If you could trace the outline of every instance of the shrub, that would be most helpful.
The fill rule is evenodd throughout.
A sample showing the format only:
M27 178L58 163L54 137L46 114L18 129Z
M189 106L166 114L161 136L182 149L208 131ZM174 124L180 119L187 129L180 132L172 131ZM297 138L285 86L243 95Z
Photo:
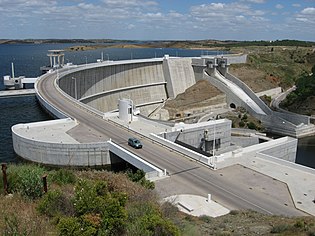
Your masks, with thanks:
M58 228L60 233L60 235L68 236L79 235L81 234L81 223L77 217L63 217L65 218L61 218L58 224Z
M282 233L286 231L290 228L289 225L285 224L281 224L273 226L270 232L273 233Z
M76 176L74 175L73 171L72 171L68 169L59 169L48 176L49 180L60 185L70 184L74 184L76 180Z
M126 211L124 208L126 203L127 197L124 193L115 193L111 194L108 190L106 182L102 181L97 181L95 182L81 179L78 182L75 189L75 195L73 203L76 212L78 216L93 216L97 216L101 217L101 223L97 229L99 234L118 234L123 230L126 223L126 218L127 216Z
M154 181L153 183L145 178L145 172L143 170L139 170L139 169L134 173L133 174L132 170L127 170L126 173L128 177L131 181L136 182L140 184L144 187L148 189L154 189L155 187Z
M240 121L239 123L239 127L243 128L245 126L245 122L244 121Z
M177 227L170 221L164 218L159 210L158 205L156 205L151 202L138 202L128 206L128 219L127 217L128 224L126 225L126 229L127 235L179 235L179 231Z
M247 119L248 118L246 112L241 119L242 120L246 121Z
M9 192L17 192L21 194L23 196L25 196L31 199L35 199L42 196L43 192L43 188L42 177L45 172L45 169L39 166L31 165L10 165L8 169L8 180Z
M63 215L61 214L70 216L74 214L74 209L70 199L66 198L60 190L52 190L45 194L38 204L37 209L41 214L44 214L50 217L53 217Z
M304 221L300 220L296 221L296 223L294 225L295 228L299 228L304 229L305 228L305 224Z
M74 207L77 214L82 215L93 212L96 213L101 213L105 203L104 199L100 196L104 196L107 192L104 188L101 192L100 187L102 184L98 182L99 183L95 184L91 181L87 180L80 179L82 180L79 180L75 188ZM98 187L95 186L98 185Z
M250 121L247 125L249 129L253 129L256 130L257 128L258 127L254 124L256 123L251 122Z
M209 216L205 215L202 215L198 218L201 220L206 223L211 223L213 218Z

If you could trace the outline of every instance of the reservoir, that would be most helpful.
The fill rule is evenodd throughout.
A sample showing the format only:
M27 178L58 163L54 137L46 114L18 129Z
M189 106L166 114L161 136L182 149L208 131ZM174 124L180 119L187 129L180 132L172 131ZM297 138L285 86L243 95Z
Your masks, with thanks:
M18 123L26 123L47 120L51 119L40 107L34 95L30 96L13 98L4 98L0 99L0 162L16 162L17 158L13 150L11 132L11 126ZM11 61L15 66L15 76L23 75L27 77L37 77L40 73L40 67L49 64L49 59L46 55L49 49L63 49L76 44L41 44L37 45L19 44L14 45L0 45L0 90L4 90L2 76L11 74ZM102 52L104 56L104 60L117 60L162 57L166 54L182 57L189 56L199 56L203 54L207 54L211 55L222 54L222 52L212 51L190 50L171 48L150 48L138 49L116 48L107 48L90 51L65 52L65 60L77 64L81 64L94 62L101 57ZM298 145L298 150L296 162L303 165L315 168L315 137L308 137L299 140Z

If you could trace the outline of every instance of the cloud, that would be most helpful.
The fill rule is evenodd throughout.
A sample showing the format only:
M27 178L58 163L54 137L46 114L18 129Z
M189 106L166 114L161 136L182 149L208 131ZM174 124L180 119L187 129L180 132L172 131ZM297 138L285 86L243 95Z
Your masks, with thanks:
M303 9L301 13L304 14L311 15L315 15L315 8L313 7L310 7Z
M103 2L107 5L117 7L140 7L153 6L157 6L158 4L158 3L154 1L136 0L103 0Z
M297 8L301 7L301 5L297 3L293 3L295 4L292 4L292 6Z
M275 7L278 9L283 9L285 7L283 5L279 4L278 3Z
M295 19L298 21L311 24L315 24L315 8L313 7L307 7L309 8L305 8L298 14L297 14Z
M266 2L266 0L242 0L244 1L251 2L249 3L254 3L261 4Z

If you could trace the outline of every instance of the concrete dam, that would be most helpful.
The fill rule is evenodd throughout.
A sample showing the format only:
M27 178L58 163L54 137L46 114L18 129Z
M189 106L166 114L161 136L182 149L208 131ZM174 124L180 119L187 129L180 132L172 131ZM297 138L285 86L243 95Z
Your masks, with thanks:
M161 59L122 61L109 64L94 64L92 67L82 68L66 75L60 78L58 82L61 89L74 98L104 113L117 110L118 100L124 98L131 99L135 105L139 108L142 115L147 115L155 109L158 104L162 103L169 98L173 98L178 94L183 92L195 83L194 73L191 66L191 58L167 58Z
M190 189L192 194L209 193L209 186L220 186L211 188L214 196L239 208L250 208L265 212L281 214L302 214L294 208L286 206L265 195L256 194L245 185L240 185L238 181L232 181L224 175L217 178L212 177L217 172L212 169L222 170L228 166L240 165L254 170L286 183L291 192L295 207L315 216L313 200L314 192L314 170L294 163L297 144L297 139L286 137L245 147L239 146L231 143L231 121L226 119L214 120L192 124L179 123L172 126L160 123L137 115L132 108L127 107L131 120L122 120L117 111L122 107L120 100L129 99L142 115L147 116L163 105L166 100L180 94L200 80L207 80L226 94L226 104L245 107L248 112L256 116L271 117L269 127L271 128L280 121L282 125L285 117L273 118L279 115L269 110L261 104L261 100L249 89L225 70L229 64L246 62L246 55L232 55L223 57L179 58L171 58L167 56L160 58L109 62L107 61L58 69L41 76L35 85L36 95L42 106L55 117L64 119L24 124L19 124L12 127L12 133L14 149L17 154L27 160L47 165L93 167L114 164L120 161L117 157L146 172L147 178L155 180L162 176L172 176L172 178L159 178L161 185L166 186L163 181L171 181L172 190L180 192L182 185L185 192ZM133 135L142 141L143 149L136 149L128 146L127 139ZM211 151L208 156L174 142L176 140L199 149L202 147ZM297 115L289 118L293 123L289 129L294 131L301 119ZM307 119L303 118L302 128L306 125ZM225 180L229 181L228 185L221 181ZM238 93L242 90L242 96Z
M66 73L57 80L59 87L66 93L77 100L103 113L109 113L118 110L118 100L125 98L132 100L134 105L140 110L140 114L147 116L164 103L167 99L175 97L200 80L207 80L226 94L227 103L231 105L244 107L249 113L261 121L269 132L296 137L302 137L315 133L315 126L311 125L309 117L296 114L286 114L273 111L260 100L248 86L234 76L228 73L228 66L233 63L246 63L246 55L231 55L226 57L182 58L170 58L166 56L163 58L153 59L137 60L119 61L111 63L99 63L91 64L76 69L72 69L70 73Z

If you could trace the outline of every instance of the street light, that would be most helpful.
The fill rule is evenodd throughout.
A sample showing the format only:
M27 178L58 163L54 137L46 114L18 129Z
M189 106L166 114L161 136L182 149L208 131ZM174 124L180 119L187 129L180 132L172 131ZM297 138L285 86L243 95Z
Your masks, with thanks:
M76 78L74 77L72 77L72 81L73 79L74 81L75 86L74 84L75 87L75 98L77 101L77 85Z

